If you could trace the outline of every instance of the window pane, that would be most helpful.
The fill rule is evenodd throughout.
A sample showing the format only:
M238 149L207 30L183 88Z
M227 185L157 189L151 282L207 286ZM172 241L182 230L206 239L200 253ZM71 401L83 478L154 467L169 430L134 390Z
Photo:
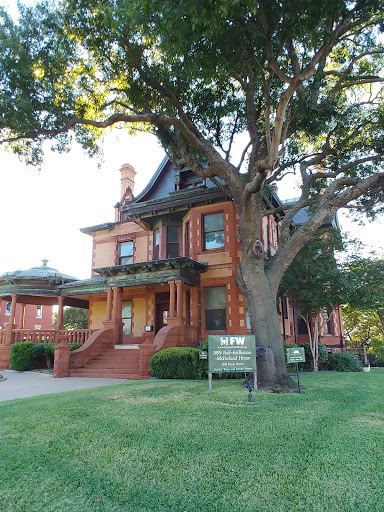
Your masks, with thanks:
M204 216L204 231L207 232L223 230L224 228L223 211L218 213Z
M131 320L130 318L128 319L123 319L123 335L127 336L131 335Z
M179 248L178 244L170 243L168 244L167 245L167 258L171 258L178 257L179 255Z
M168 227L167 230L167 239L168 243L178 243L179 229L178 227Z
M159 229L158 229L154 231L154 245L159 245L160 239L160 234Z
M134 245L132 241L128 242L120 243L119 246L120 255L121 257L126 256L131 256L133 255L133 251Z
M205 308L208 309L214 308L215 309L226 308L226 290L225 285L221 287L215 287L205 288Z
M133 257L131 256L129 257L124 257L120 258L119 264L122 265L130 264L133 263Z
M212 232L207 234L206 232L205 236L205 249L212 249L223 248L224 246L224 234L221 230L220 232Z
M205 324L207 331L216 330L226 330L226 312L225 308L220 310L206 310L205 315L206 313Z
M131 318L132 314L132 302L130 301L126 301L128 302L123 302L122 307L122 318Z

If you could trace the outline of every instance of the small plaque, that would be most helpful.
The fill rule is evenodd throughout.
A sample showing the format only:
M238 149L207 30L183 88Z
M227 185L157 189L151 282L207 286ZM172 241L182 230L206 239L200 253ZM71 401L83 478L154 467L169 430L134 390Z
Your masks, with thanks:
M293 347L287 349L287 363L294 363L305 362L305 355L304 348L302 347Z

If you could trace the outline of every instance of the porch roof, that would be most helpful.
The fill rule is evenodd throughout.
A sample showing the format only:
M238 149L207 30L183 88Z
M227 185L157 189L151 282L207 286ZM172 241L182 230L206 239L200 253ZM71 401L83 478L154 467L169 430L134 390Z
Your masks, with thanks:
M93 269L94 271L107 278L107 286L111 286L124 287L163 283L174 280L180 280L192 286L197 286L198 274L207 270L207 264L198 262L186 257L176 257L163 260L156 260L130 264L113 266Z

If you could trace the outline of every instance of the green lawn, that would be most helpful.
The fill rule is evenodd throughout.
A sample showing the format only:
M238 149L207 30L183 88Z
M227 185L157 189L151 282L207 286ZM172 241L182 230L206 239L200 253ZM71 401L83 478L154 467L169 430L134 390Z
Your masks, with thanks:
M368 373L302 375L303 394L280 394L254 393L254 403L247 403L247 391L234 381L213 381L213 394L209 396L207 382L177 381L140 381L121 385L0 403L0 512L97 512L278 512L353 511L382 512L384 508L384 371L379 369Z

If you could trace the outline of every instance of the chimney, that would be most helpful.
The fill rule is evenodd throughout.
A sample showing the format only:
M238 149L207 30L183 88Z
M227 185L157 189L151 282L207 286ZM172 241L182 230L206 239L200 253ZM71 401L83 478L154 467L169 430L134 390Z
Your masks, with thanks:
M121 176L121 201L123 200L124 196L128 190L128 188L131 193L132 198L133 196L135 179L136 171L130 164L126 163L122 165L120 170Z

